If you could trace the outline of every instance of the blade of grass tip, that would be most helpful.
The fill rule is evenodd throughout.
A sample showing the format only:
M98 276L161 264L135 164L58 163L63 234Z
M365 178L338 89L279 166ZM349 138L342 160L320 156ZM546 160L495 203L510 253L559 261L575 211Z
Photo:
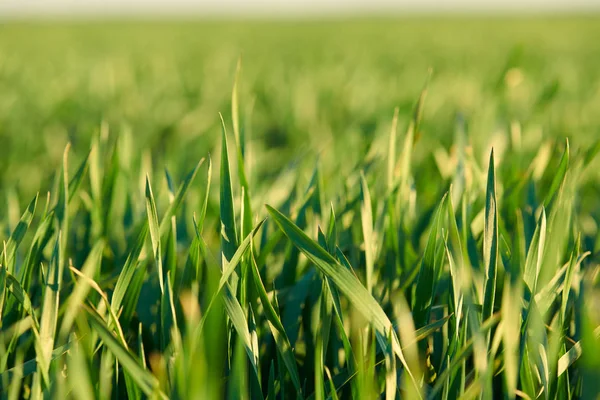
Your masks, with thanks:
M222 293L223 288L226 286L230 277L234 275L235 269L242 259L243 256L248 249L251 248L251 241L261 227L265 220L262 220L244 240L240 245L230 261L225 263L223 267L223 273L220 278L218 286L213 294L202 319L199 325L200 332L203 330L204 324L209 313L208 312L212 307L216 300ZM211 257L203 240L200 240L199 244L206 259L208 257L208 262L212 262L213 264L218 265L218 262Z
M235 252L237 247L237 239L235 219L233 193L230 172L228 152L227 137L225 128L225 124L220 113L219 115L221 119L222 133L221 155L220 184L220 215L221 245L223 257L229 261Z
M568 167L569 163L569 142L566 138L565 146L565 150L562 156L557 170L552 181L550 188L545 198L543 203L545 208L548 208L553 199L558 189L564 181Z
M138 234L137 239L133 243L129 251L129 254L120 273L112 295L111 306L114 312L118 312L126 296L132 295L132 291L130 285L138 268L139 268L138 261L139 258L148 234L149 226L146 222L144 222Z
M88 170L91 150L83 160L77 169L73 178L69 181L68 188L68 194L69 192L68 201L69 203L73 200Z
M170 226L171 221L171 217L175 215L180 207L190 186L193 182L198 170L205 160L203 157L196 165L187 175L182 182L164 214L161 220L160 225L160 231L161 237L165 235Z
M39 225L35 233L30 246L23 266L18 273L20 282L25 291L28 291L34 274L34 270L40 263L42 259L44 249L54 233L53 223L54 217L54 213L50 211L43 219Z
M212 161L209 153L208 157L207 180L206 185L206 189L204 199L200 213L197 223L197 229L200 234L202 233L207 210L208 206L210 190L212 173Z
M244 205L245 213L242 219L240 238L252 229L252 215L250 197L250 190L246 170L245 156L246 154L244 132L240 129L239 114L239 100L238 91L241 67L241 56L237 63L234 85L232 91L231 108L232 106L232 122L237 151L237 157L238 175L242 189L242 204Z
M336 219L333 204L330 204L330 216L328 228L326 237L328 250L330 254L335 255L335 252L337 244L337 232Z
M90 290L90 287L87 281L80 281L75 284L68 299L66 306L66 310L64 314L59 335L61 341L66 338L80 309ZM104 241L98 241L91 250L81 269L82 274L90 278L94 277L100 268L103 250L105 245Z
M10 236L3 252L6 260L4 265L8 273L13 274L15 273L15 267L14 262L17 248L23 239L32 221L34 216L38 198L38 194L36 194L21 217L15 228Z
M120 343L106 327L104 322L96 312L88 308L89 321L92 328L96 331L106 347L115 357L134 381L147 396L152 397L157 395L161 398L166 399L166 395L160 391L158 380L147 370L142 368L139 361L129 350Z
M161 249L160 232L156 207L150 182L148 176L146 176L146 189L145 193L146 201L146 208L150 235L151 239L154 258L157 266L161 294L164 294L164 280Z
M486 321L493 314L495 297L496 286L498 249L498 216L496 194L496 188L494 158L493 149L490 155L486 196L484 231L483 250L483 255L484 265L486 272L484 280L484 298L482 316L482 321ZM489 334L487 341L489 345Z
M388 148L388 154L387 177L387 187L388 193L392 191L395 184L395 177L396 155L397 127L399 108L395 106L394 112L390 134Z
M366 287L369 293L372 293L373 283L374 259L373 226L372 206L368 186L363 172L361 171L360 177L361 185L361 216L363 236L365 250L366 272Z
M537 291L537 283L543 258L545 246L546 232L546 214L545 209L542 205L541 213L537 225L527 253L524 271L524 280L530 291L533 297Z
M387 336L392 327L391 322L381 307L360 282L352 273L311 239L290 220L271 206L267 205L267 209L279 227L299 250L325 275L339 288L350 301L353 306L370 322L377 332L378 341L385 349ZM392 347L396 355L401 361L413 384L418 388L418 385L408 367L404 356L397 339L393 333Z
M424 255L422 259L416 284L415 295L413 309L415 325L420 328L428 323L431 310L434 300L436 288L439 279L438 277L441 265L436 256L436 250L441 239L440 228L441 230L441 214L447 199L447 192L443 197L435 212L431 228L429 233Z

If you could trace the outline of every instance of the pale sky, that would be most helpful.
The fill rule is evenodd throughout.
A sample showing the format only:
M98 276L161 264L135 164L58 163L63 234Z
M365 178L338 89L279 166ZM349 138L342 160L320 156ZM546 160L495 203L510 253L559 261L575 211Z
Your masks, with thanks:
M105 15L218 15L322 15L403 12L542 12L573 12L600 11L600 0L0 0L0 18L16 16Z

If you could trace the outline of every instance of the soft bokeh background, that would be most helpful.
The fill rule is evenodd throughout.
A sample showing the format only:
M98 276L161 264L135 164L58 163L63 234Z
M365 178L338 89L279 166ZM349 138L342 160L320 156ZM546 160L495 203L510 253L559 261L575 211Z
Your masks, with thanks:
M577 136L576 143L584 144L597 135L597 110L600 103L600 24L596 18L547 16L543 18L445 17L430 16L419 18L272 21L102 22L7 22L0 26L0 188L12 188L28 196L47 186L68 140L80 157L88 150L91 136L98 132L103 121L114 133L126 131L152 153L155 166L165 165L178 172L188 169L195 161L213 150L219 135L218 115L221 111L229 122L231 92L237 60L242 57L241 106L245 118L257 176L273 174L288 161L308 161L302 156L345 146L350 153L362 154L374 134L388 131L394 107L399 106L401 127L405 125L430 68L433 72L424 121L423 134L432 147L451 143L457 112L465 116L474 146L488 146L490 135L506 132L514 120L524 124L523 144L534 152L541 137ZM430 146L416 156L430 157ZM136 166L142 152L133 152Z
M564 1L486 2L485 6L469 0L437 1L291 1L137 1L80 2L64 1L2 2L0 12L0 195L14 204L50 188L66 142L71 142L75 162L87 153L92 138L104 130L129 142L127 164L143 176L149 165L160 171L165 166L178 177L206 153L218 154L219 112L223 113L229 129L231 92L237 61L241 58L240 104L253 173L257 186L280 173L283 167L311 163L320 158L326 174L328 165L338 165L332 154L347 154L350 160L366 153L374 138L386 137L395 107L399 108L399 127L406 126L414 104L431 71L430 92L420 139L428 145L415 148L415 160L433 163L432 150L436 149L438 163L450 154L457 118L466 121L471 144L483 162L488 148L495 143L500 158L511 129L518 125L525 155L537 152L541 139L577 136L572 145L585 146L599 135L597 110L600 104L600 26L593 1ZM341 164L350 172L354 163ZM417 185L426 185L426 180L417 180Z

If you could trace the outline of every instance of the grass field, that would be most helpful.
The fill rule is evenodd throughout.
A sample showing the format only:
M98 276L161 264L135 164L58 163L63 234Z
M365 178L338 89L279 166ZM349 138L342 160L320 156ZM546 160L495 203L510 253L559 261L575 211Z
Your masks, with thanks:
M276 399L464 398L599 399L600 391L600 156L600 17L544 18L452 18L295 21L115 22L5 22L0 25L0 307L0 398L113 398Z

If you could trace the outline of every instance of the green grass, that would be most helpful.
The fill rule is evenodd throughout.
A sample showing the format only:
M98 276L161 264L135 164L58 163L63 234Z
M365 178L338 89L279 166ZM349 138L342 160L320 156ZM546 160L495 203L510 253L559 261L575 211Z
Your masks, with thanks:
M266 22L6 23L0 27L0 195L5 201L0 214L0 394L1 398L198 398L202 399L471 398L598 398L600 391L600 209L599 134L600 24L596 18L563 19L449 19L295 22Z

